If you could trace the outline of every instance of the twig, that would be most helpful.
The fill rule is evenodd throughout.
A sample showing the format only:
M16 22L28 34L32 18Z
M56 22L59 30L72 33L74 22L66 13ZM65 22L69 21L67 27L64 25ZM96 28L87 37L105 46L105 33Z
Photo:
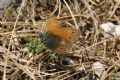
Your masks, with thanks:
M23 1L19 10L15 23L13 28L12 33L10 40L9 46L8 47L6 56L5 61L4 72L3 76L3 80L7 80L6 77L6 69L8 58L9 51L10 49L10 44L11 46L13 36L12 35L14 34L17 23L18 19L19 19L20 13L22 9L22 8L24 5L26 0L23 0Z
M79 28L76 21L74 16L69 6L65 0L63 0L67 7L71 15L75 25L76 29L80 29Z

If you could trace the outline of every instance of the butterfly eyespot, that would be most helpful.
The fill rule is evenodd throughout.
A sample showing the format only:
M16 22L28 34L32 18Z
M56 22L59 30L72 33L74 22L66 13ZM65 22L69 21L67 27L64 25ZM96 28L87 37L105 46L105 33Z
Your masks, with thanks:
M71 33L76 33L74 31Z
M68 38L71 39L71 37Z

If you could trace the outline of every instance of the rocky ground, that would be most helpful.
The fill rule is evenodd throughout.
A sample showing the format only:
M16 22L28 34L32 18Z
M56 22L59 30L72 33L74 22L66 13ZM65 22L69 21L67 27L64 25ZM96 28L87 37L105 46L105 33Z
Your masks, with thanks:
M9 80L66 80L120 80L120 41L119 37L120 13L120 0L0 0L0 78L4 80L8 79ZM70 27L78 28L80 31L80 35L77 41L72 44L72 48L67 51L61 56L59 52L55 52L47 48L40 40L39 34L47 21L52 16L56 17L58 22L62 24L59 25Z

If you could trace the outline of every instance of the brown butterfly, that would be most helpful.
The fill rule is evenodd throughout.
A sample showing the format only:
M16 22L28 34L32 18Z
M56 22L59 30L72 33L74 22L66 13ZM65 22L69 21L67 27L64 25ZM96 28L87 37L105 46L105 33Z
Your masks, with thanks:
M75 42L78 38L80 34L80 31L77 29L72 28L68 27L62 28L59 23L57 19L54 17L53 17L48 20L47 21L43 30L41 31L40 36L41 40L46 46L47 47L50 49L51 49L59 53L63 53L67 51L67 50L71 48L73 42Z

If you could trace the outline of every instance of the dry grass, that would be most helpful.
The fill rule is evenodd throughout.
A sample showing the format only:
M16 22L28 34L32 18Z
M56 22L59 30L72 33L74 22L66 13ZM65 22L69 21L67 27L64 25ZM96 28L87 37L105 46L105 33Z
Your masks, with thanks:
M21 4L18 9L19 9L17 16L13 16L14 9L11 14L8 12L12 10L5 9L4 14L1 19L0 24L0 78L4 80L10 79L13 80L31 80L29 79L38 80L88 80L92 80L94 75L92 68L92 64L97 61L101 62L105 67L105 75L101 75L101 80L112 80L113 77L118 78L114 80L119 80L120 78L119 74L120 74L120 45L119 36L118 38L112 37L108 39L105 39L102 32L99 27L101 23L107 22L109 21L119 25L120 23L119 21L120 17L120 1L118 0L32 0L23 0ZM36 47L41 46L39 50L32 52L27 49L34 49L30 47L33 46L35 40L38 41L39 39L39 35L41 28L45 26L44 25L46 21L50 16L56 16L59 21L64 23L66 25L80 29L81 33L80 32L80 37L77 42L73 44L73 48L67 52L66 53L71 55L66 55L62 56L52 52L44 47L45 46L41 44ZM79 70L79 69L81 67L85 69ZM29 43L29 46L25 45ZM67 57L67 61L66 63L66 59ZM35 44L39 43L36 42Z

